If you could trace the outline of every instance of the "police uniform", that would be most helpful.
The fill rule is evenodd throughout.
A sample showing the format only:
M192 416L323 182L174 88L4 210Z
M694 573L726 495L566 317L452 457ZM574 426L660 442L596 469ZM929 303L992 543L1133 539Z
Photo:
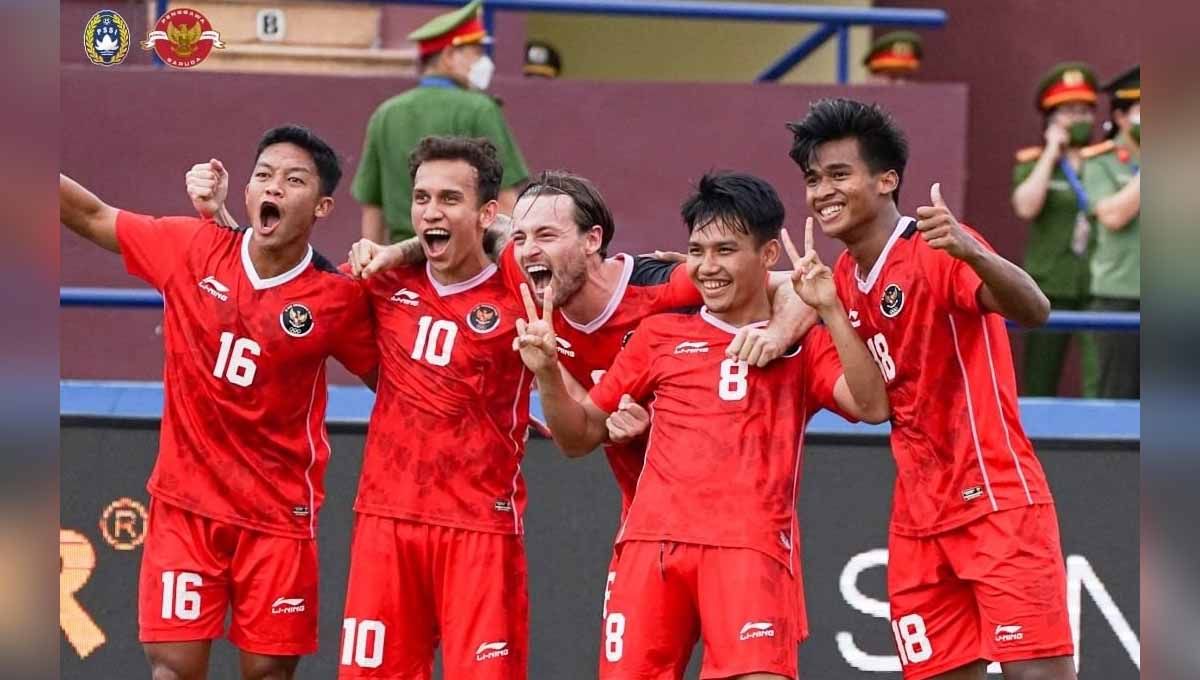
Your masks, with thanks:
M1054 310L1082 310L1087 308L1089 294L1089 273L1088 256L1090 227L1087 223L1078 172L1069 166L1064 152L1052 174L1042 209L1031 222L1024 267L1046 295ZM1023 394L1031 396L1056 396L1071 333L1032 332L1025 335L1023 362ZM1039 83L1035 103L1043 115L1048 115L1058 105L1075 102L1094 103L1096 99L1096 79L1090 68L1081 63L1061 63L1052 68ZM1096 381L1095 354L1091 339L1083 334L1075 334L1080 344L1084 396L1093 396ZM1014 190L1029 177L1042 153L1044 147L1034 146L1017 151L1013 177ZM1073 184L1067 172L1076 176Z
M429 135L485 137L494 142L504 169L501 187L510 188L528 179L528 169L496 101L485 93L468 89L451 78L431 74L422 77L418 86L386 101L375 110L368 123L361 160L351 188L353 196L363 205L381 206L391 241L396 242L415 235L411 220L412 183L409 167L409 155L421 139ZM411 33L407 38L417 42L421 58L434 56L443 49L470 44L484 44L491 41L480 18L480 0L476 0L460 9L437 17Z
M873 76L877 76L881 79L900 80L907 79L919 69L923 51L921 38L911 31L893 31L878 37L873 43L864 58L862 63Z
M1140 172L1140 123L1137 131L1129 134L1117 134L1115 138L1083 150L1082 180L1090 202L1090 213L1095 232L1095 247L1091 261L1091 309L1103 311L1140 311L1140 213L1118 230L1108 229L1096 219L1095 207L1098 202L1118 192ZM1095 333L1099 367L1098 396L1105 398L1121 398L1136 399L1140 397L1140 340L1138 332ZM1127 107L1140 101L1140 67L1135 67L1103 87L1112 99L1113 108Z

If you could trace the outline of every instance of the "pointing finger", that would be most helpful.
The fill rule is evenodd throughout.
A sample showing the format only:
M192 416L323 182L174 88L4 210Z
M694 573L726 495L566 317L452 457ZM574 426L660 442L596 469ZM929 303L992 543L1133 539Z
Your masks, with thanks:
M801 257L791 239L787 229L783 229L781 232L781 237L785 250L794 271L798 267Z
M553 291L552 286L547 285L543 294L543 314L542 319L548 326L552 327L553 303Z
M529 288L526 283L520 283L520 290L527 318L531 322L537 319L538 317L537 311Z
M806 255L813 252L814 247L813 230L813 219L811 216L806 219L805 230L805 235L804 242Z

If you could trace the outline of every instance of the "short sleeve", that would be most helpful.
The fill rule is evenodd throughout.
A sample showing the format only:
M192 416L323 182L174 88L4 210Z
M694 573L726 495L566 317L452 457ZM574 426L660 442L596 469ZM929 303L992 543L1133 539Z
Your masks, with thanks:
M174 217L156 218L126 211L119 211L116 223L117 236L126 269L130 274L146 281L161 291L175 269L179 266L196 233L206 225L216 227L215 223L191 217Z
M378 366L379 356L375 335L374 321L365 287L355 284L352 289L345 314L334 337L332 355L352 373L360 377L365 376Z
M516 260L514 242L510 239L505 245L497 260L497 266L507 291L517 300L521 301L520 285L525 282L525 277Z
M688 274L686 266L677 263L672 270L661 298L661 309L670 309L699 306L704 302L699 290Z
M676 309L700 306L703 302L700 293L688 275L686 267L679 263L640 255L635 260L630 283L642 286L655 286L656 292L650 313L657 313Z
M590 390L589 395L593 403L603 411L611 413L617 410L622 395L628 394L637 401L642 402L652 390L651 362L652 356L650 334L645 328L640 328L633 335L629 342L618 354L612 366L602 377L599 383Z
M521 153L499 107L489 99L480 107L476 117L476 134L486 137L495 144L504 169L501 185L505 188L513 187L528 179L529 172Z
M984 312L978 301L978 293L983 282L976 272L965 262L951 256L943 251L931 249L922 239L918 246L923 268L937 301L966 313L979 314ZM991 252L996 252L983 236L967 225L962 224L963 229Z
M834 392L837 382L844 375L844 370L829 332L824 326L816 326L808 332L804 338L801 351L804 357L809 396L821 407L834 412L851 422L856 422L856 418L842 410L837 403Z
M356 174L351 188L353 197L361 204L376 206L382 205L383 200L381 182L381 165L379 144L381 128L383 124L383 109L379 108L370 118L366 130L362 154Z

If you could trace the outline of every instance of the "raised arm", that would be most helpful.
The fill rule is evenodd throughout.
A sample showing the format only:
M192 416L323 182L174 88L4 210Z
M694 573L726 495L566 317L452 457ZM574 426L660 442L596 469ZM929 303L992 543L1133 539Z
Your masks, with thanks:
M1011 200L1014 212L1020 219L1028 221L1033 219L1041 212L1045 202L1051 178L1068 138L1068 132L1059 125L1053 123L1047 126L1045 133L1045 147L1035 163L1029 175L1014 189Z
M236 228L239 224L225 206L228 190L229 175L222 162L214 158L208 162L193 165L185 175L185 185L188 196L197 212L204 218L210 218L223 227Z
M539 317L527 285L521 283L521 292L529 319L517 319L517 336L514 340L514 349L519 351L523 362L536 376L544 415L555 442L569 457L578 457L587 454L603 442L607 433L605 421L609 414L596 407L586 395L581 401L571 394L560 372L557 356L557 343L552 324L553 305L552 288L548 285L544 293L542 316Z
M104 203L92 193L66 175L60 174L60 220L62 224L81 236L114 253L121 253L117 237L116 226L118 210Z
M813 246L812 217L806 220L805 237L805 254L800 256L785 230L782 235L785 249L794 264L792 279L796 293L806 303L815 309L829 332L843 368L843 374L834 387L834 398L841 410L861 421L872 423L883 423L890 417L890 406L881 372L861 339L853 329L837 294L831 270L823 264Z
M424 263L426 258L418 236L394 244L386 245L364 238L353 244L348 256L353 276L367 278L377 273L397 267ZM511 219L507 216L498 214L494 222L484 231L483 240L485 250L493 261L497 260L508 240L511 232Z
M982 281L977 295L981 307L988 311L998 313L1026 327L1035 327L1044 324L1050 313L1050 303L1033 279L1022 269L986 247L962 228L946 205L940 193L940 184L934 183L931 188L931 206L917 207L917 228L931 248L945 251L953 257L962 261L972 268Z

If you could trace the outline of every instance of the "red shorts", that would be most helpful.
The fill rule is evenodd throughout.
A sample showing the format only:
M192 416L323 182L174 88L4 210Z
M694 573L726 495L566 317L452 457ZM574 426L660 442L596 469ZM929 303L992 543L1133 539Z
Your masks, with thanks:
M673 680L682 677L696 640L703 638L703 663L700 678L723 678L757 672L768 672L795 678L797 673L797 647L807 634L802 582L781 563L758 550L670 542L629 541L618 546L616 565L607 578L599 670L600 680Z
M445 527L358 513L355 520L338 677L343 679L384 678L391 680L425 680L432 677L433 650L441 643L444 680L526 680L528 649L528 602L525 554L522 537Z
M925 679L982 659L1004 662L1070 655L1074 652L1067 606L1066 577L1055 508L1050 503L992 513L968 524L934 536L918 538L892 534L889 539L888 587L892 624L905 680Z
M139 639L143 642L171 642L215 639L222 635L227 609L233 607L229 639L242 650L256 654L286 656L310 654L318 649L318 557L316 541L275 536L210 519L152 498L139 580Z

